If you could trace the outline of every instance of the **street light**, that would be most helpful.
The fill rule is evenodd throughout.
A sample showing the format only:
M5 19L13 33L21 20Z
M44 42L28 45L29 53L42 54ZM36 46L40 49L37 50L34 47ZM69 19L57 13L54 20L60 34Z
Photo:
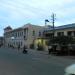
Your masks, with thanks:
M48 24L46 23L50 21L47 19L45 19L45 26Z

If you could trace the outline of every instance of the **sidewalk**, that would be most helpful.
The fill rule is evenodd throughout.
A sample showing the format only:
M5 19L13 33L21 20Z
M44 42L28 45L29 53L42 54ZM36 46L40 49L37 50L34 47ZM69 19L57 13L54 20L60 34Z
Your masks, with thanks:
M43 55L48 56L59 57L59 58L70 59L75 59L75 56L66 55L65 57L65 55L61 56L57 56L52 54L49 55L48 52L49 51L43 51L33 50L31 49L30 51Z

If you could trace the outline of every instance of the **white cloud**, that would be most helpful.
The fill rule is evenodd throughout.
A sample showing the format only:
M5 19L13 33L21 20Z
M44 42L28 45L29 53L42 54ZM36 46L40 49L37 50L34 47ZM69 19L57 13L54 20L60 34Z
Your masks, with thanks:
M19 19L19 16L21 18L26 17L27 18L28 17L35 18L39 17L40 14L40 17L44 16L49 15L53 12L56 12L60 14L64 15L67 11L64 13L62 9L61 9L67 2L67 4L72 2L73 1L75 0L65 0L67 1L63 0L59 1L60 0L30 0L32 1L21 0L23 1L19 0L14 1L16 0L11 1L10 0L6 1L3 1L3 3L0 3L1 6L5 8L3 9L7 9L7 12L11 13L9 14L11 18L17 19L15 18Z
M2 3L4 4L0 3L0 4L6 11L7 12L9 13L9 17L14 19L18 18L16 19L22 19L20 18L26 17L27 19L27 17L31 18L32 17L36 17L35 13L31 12L33 11L28 10L27 6L25 9L24 5L21 4L20 6L20 4L16 5L17 4L11 1L7 1L9 2L6 2L6 4Z
M51 19L51 13L54 12L56 13L56 16L57 20L55 21L59 21L63 19L62 18L64 19L70 16L71 17L70 15L73 15L75 12L75 6L73 5L72 7L72 4L74 4L75 0L9 0L5 1L7 0L3 0L1 1L0 2L0 10L4 12L4 10L6 14L7 12L6 16L7 14L7 18L5 15L5 20L10 20L8 19L13 20L18 20L27 19L31 18L29 19L34 19L34 21L37 20L39 20L41 24L42 22L43 24L42 20L47 19L45 18ZM59 24L61 23L63 22L59 22ZM1 19L2 17L3 16L0 17ZM4 16L3 17L4 19Z

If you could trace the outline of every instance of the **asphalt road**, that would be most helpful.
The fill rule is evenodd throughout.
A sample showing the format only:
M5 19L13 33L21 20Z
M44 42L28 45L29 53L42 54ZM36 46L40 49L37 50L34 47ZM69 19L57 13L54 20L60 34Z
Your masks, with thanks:
M69 58L54 56L48 55L47 52L45 52L30 50L29 49L28 54L23 54L20 50L19 53L17 49L0 48L0 75L64 75L64 71L67 66L73 63L75 63L75 59L71 59L71 57L69 60Z

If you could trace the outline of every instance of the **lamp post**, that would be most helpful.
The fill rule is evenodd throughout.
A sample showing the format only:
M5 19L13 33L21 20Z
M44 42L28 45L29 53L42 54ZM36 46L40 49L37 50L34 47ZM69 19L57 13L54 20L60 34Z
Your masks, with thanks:
M50 21L47 19L45 19L45 26L48 24L46 23Z

